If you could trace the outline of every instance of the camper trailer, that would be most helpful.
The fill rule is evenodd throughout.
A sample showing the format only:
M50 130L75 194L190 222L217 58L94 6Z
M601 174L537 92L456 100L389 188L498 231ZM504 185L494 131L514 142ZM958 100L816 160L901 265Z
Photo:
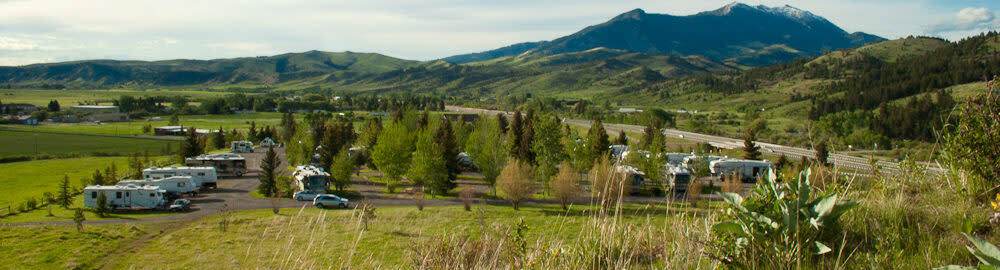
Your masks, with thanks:
M609 148L609 152L610 156L613 161L619 161L625 158L629 151L629 146L627 145L610 145Z
M248 141L234 141L232 142L231 143L231 152L236 153L243 153L254 152L254 145L252 142Z
M309 165L305 166L298 166L293 173L294 181L294 186L300 191L310 191L318 193L325 193L329 185L330 174L314 166Z
M698 159L703 158L707 159L710 165L710 163L717 160L728 159L728 157L717 156L711 155L706 156L690 155L692 156L685 157L682 159L681 166L690 170L692 170L693 163Z
M121 186L135 185L136 186L155 186L166 191L167 197L178 197L182 194L193 194L197 193L199 186L196 184L191 176L174 176L160 179L126 180L119 181L116 185Z
M269 137L268 137L261 141L261 147L266 147L264 148L271 147L276 147L278 146L276 142ZM252 153L252 150L251 151Z
M770 169L774 168L773 164L769 161L753 160L724 159L710 162L710 168L713 176L721 177L736 172L740 174L742 183L755 183L758 176L767 173Z
M217 188L217 176L216 169L212 167L164 167L162 168L152 167L143 170L143 179L147 181L157 181L176 176L186 176L190 177L196 187L207 188Z
M215 167L217 175L233 175L240 177L247 173L246 160L245 158L237 154L217 154L213 155L202 155L185 159L185 164L188 166L206 166Z
M678 192L685 192L689 184L693 178L693 176L689 170L683 167L679 166L667 166L666 171L667 184L671 190Z
M666 157L666 162L670 165L675 166L679 166L684 163L685 158L689 157L694 156L693 154L689 153L678 153L673 152L669 153L665 153Z
M616 167L617 172L623 174L623 177L625 177L626 181L630 186L631 190L630 191L631 194L638 194L645 183L645 173L631 166L622 165Z
M160 208L164 206L166 202L165 198L165 191L155 186L143 186L131 185L119 186L88 186L84 188L84 207L98 207L99 194L103 193L106 199L107 204L110 208L115 209L123 208L130 209L139 209Z

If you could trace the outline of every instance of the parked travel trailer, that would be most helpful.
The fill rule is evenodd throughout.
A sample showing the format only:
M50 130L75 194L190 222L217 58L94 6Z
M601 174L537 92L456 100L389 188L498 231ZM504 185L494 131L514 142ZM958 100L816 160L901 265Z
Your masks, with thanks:
M191 176L173 176L171 177L156 179L130 180L124 180L120 181L115 185L120 186L136 185L134 186L155 186L166 191L168 197L178 197L182 194L192 194L197 193L199 186L196 184Z
M770 169L774 168L773 164L769 161L753 160L727 159L723 159L710 162L710 168L713 176L719 177L737 172L741 175L741 181L744 183L755 183L758 176L767 173Z
M292 174L294 178L293 184L297 189L299 191L310 191L318 193L325 193L329 185L330 174L314 166L307 165L305 166L298 166Z
M245 158L237 154L217 154L213 155L202 155L185 159L185 165L190 166L206 166L215 167L217 175L233 175L240 177L247 173L246 160Z
M665 153L666 157L666 162L671 165L675 166L679 166L684 163L685 158L689 157L694 156L693 154L689 153L676 153L673 152L669 153Z
M261 147L276 147L278 146L276 142L269 137L268 137L261 141ZM251 151L252 153L252 150Z
M103 193L106 199L108 206L113 209L124 208L134 209L139 208L161 208L166 204L165 195L166 191L155 186L139 186L135 185L115 186L98 186L88 186L84 188L84 206L93 208L98 206L98 202L99 194Z
M176 176L187 176L191 178L196 187L209 188L217 188L217 173L215 167L166 167L160 168L156 167L152 167L143 170L143 179L149 181L157 181Z
M626 145L610 145L609 148L609 152L610 156L613 161L618 161L624 159L630 148Z
M626 179L627 183L630 184L630 193L635 194L639 193L642 187L645 183L645 173L631 166L622 165L616 167L617 172L623 174Z
M231 142L231 152L236 153L240 153L253 152L254 150L254 145L252 142L248 141L235 141Z
M667 166L666 170L666 174L667 184L672 191L679 192L685 192L689 184L693 178L693 176L689 170L683 167L679 166Z
M688 170L692 169L692 163L696 160L700 158L706 158L709 163L713 161L725 159L728 159L728 157L716 156L713 155L703 156L692 155L684 158L683 157L681 165L685 168L690 169Z

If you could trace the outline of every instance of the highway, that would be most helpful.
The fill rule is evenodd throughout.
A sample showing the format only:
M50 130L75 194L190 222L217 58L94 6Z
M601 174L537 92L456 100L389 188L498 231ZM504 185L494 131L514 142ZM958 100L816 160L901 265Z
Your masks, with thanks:
M726 149L735 149L743 147L743 139L737 139L671 129L662 129L665 136L694 142L707 143L715 147ZM867 173L873 171L868 158L853 156L831 152L828 157L828 161L836 167L859 173ZM761 142L756 142L763 153L777 155L783 154L794 161L802 158L800 157L815 158L815 151L808 149ZM605 129L612 135L622 131L641 134L645 126L604 123ZM482 113L494 115L500 113L513 115L509 112L452 106L446 106L446 110L451 111L470 113ZM876 162L883 172L899 172L899 164L883 158ZM590 128L591 120L564 119L564 123ZM936 164L922 163L920 164L927 167L927 173L939 174L945 171Z

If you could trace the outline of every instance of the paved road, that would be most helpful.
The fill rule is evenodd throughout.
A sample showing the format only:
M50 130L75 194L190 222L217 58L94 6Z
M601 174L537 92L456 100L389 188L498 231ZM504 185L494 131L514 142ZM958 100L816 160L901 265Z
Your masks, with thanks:
M743 139L738 139L702 134L672 129L663 129L663 133L668 137L681 139L695 142L708 143L716 147L726 149L743 148ZM868 172L872 170L868 158L858 157L837 153L830 153L828 160L835 166L859 172ZM798 159L804 156L808 158L816 157L814 150L762 142L756 142L763 152L778 155L783 154L790 158ZM642 133L644 126L604 123L605 128L609 133L616 134L620 131ZM511 112L452 106L446 106L446 110L452 111L478 113L492 114L503 113L511 116ZM880 157L877 163L884 171L899 171L898 163ZM569 124L587 127L591 124L591 120L565 119L564 122ZM928 173L941 173L945 171L936 164L921 163L928 166Z

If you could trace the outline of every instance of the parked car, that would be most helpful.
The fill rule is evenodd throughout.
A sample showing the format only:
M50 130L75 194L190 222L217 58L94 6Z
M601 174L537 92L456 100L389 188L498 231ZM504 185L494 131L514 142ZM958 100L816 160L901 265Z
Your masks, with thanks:
M301 201L310 201L314 199L319 195L324 195L321 193L319 193L311 191L300 191L293 194L293 199Z
M191 201L187 199L177 199L172 202L169 206L168 210L171 211L178 211L176 212L185 211L189 211L190 209Z
M349 203L348 199L341 198L335 195L331 194L323 194L316 197L313 201L313 205L320 208L336 207L341 208L347 208Z

